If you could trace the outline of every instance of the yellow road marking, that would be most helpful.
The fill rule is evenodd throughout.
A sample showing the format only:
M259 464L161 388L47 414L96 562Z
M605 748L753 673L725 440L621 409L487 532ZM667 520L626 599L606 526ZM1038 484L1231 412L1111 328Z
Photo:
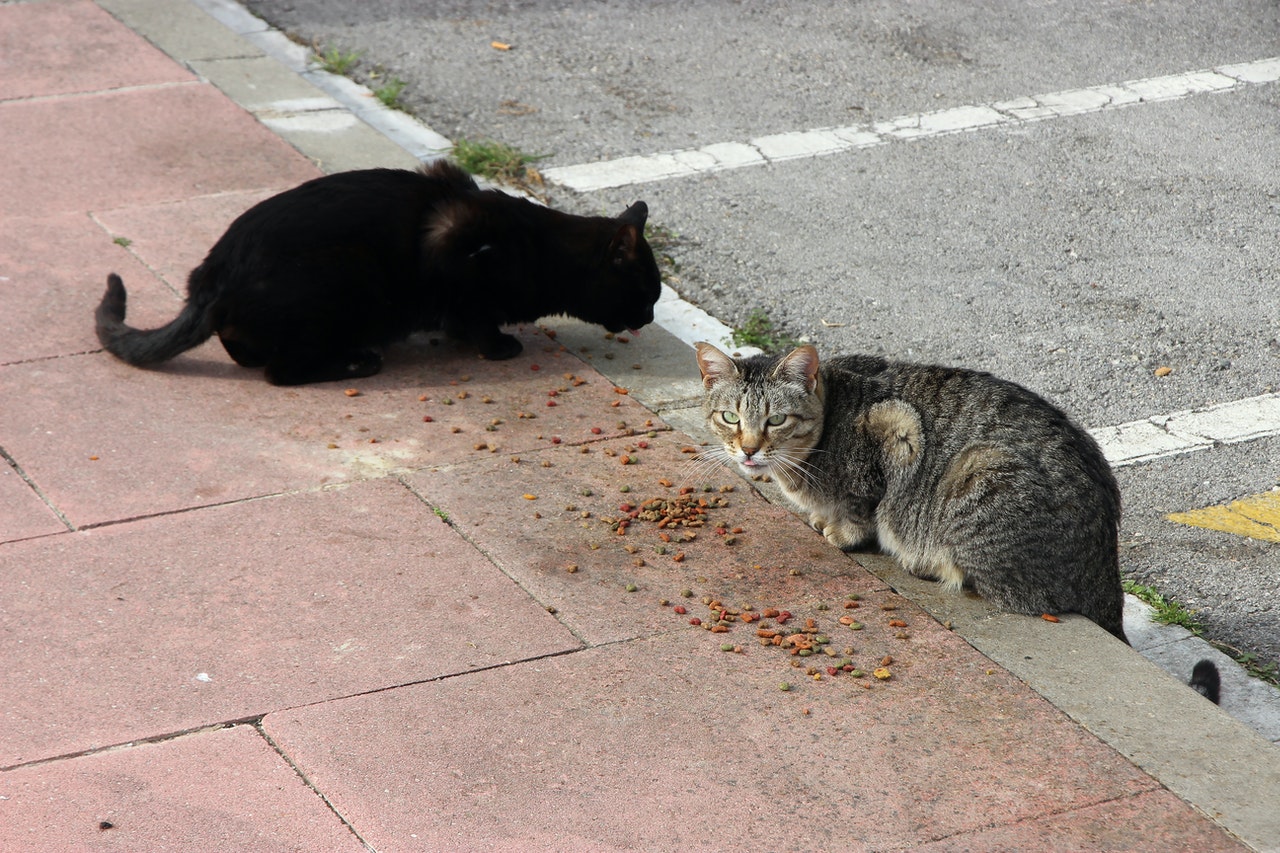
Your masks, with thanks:
M1166 518L1177 523L1220 531L1270 542L1280 542L1280 493L1270 492L1244 498L1222 506L1214 506L1182 513L1171 513Z

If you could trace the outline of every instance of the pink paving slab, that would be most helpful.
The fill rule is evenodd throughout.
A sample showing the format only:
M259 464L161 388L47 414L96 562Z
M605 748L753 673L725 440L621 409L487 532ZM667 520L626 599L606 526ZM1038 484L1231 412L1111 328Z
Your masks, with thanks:
M60 851L96 849L123 850L361 851L366 849L341 821L251 726L238 726L0 773L0 849Z
M5 665L0 671L0 767L257 716L275 710L577 648L578 640L395 480L387 479L340 488L252 501L0 546L0 635L5 638Z
M11 365L0 369L0 398L23 404L0 407L0 436L7 451L50 500L76 527L381 475L389 472L550 447L555 438L578 441L595 437L590 428L599 424L603 437L660 424L652 414L549 339L532 329L523 332L527 353L505 363L479 360L473 350L444 343L396 349L382 374L358 382L358 397L333 383L292 388L271 387L257 372L235 366L215 341L181 356L158 370L138 370L104 353Z
M0 151L5 151L5 168L0 170L0 215L41 217L60 212L91 211L177 200L223 192L289 186L316 176L315 165L208 84L195 82L43 100L0 102Z
M209 250L236 217L258 202L289 187L281 186L270 189L225 193L173 202L117 209L95 213L95 217L112 236L129 240L129 251L165 280L179 294L185 296L189 272L202 261ZM146 294L139 294L140 299L134 300L134 281L125 276L124 281L129 293L129 321L133 323L133 310L145 304ZM162 322L167 322L175 313L170 309ZM105 283L105 274L99 276ZM141 320L137 325L145 327Z
M706 616L705 595L734 607L746 603L815 615L811 609L824 600L836 608L826 618L833 626L847 594L874 595L886 587L786 510L766 503L744 480L719 466L692 462L690 439L681 433L667 432L612 439L575 447L561 446L513 460L503 456L474 463L418 472L406 477L411 487L451 515L465 520L460 529L538 600L557 609L562 619L591 643L606 643L669 629ZM640 517L652 501L700 501L706 502L702 526L660 526L661 520ZM689 611L681 618L670 609L678 605ZM690 509L671 514L695 520ZM619 522L625 524L623 536L616 532ZM681 488L696 489L682 498Z
M790 677L796 689L781 692L778 659L766 650L722 652L696 628L442 681L271 714L262 723L269 736L363 837L379 850L561 850L678 849L830 850L898 849L992 826L1002 826L1159 789L1158 784L960 641L935 646L934 664L914 670L914 680L869 683L867 679ZM1189 806L1166 802L1171 814L1189 822Z
M11 465L0 463L0 543L13 540L62 532L67 530L65 525Z
M83 0L79 2L42 2L0 6L0 100L35 97L191 80L195 77L94 3Z
M0 229L0 300L5 308L0 314L0 365L91 351L100 347L94 332L93 313L105 289L107 273L116 271L125 277L138 310L135 318L131 310L130 321L145 327L166 323L182 306L175 292L154 277L128 250L112 242L112 237L83 213L69 213L40 218L10 217Z

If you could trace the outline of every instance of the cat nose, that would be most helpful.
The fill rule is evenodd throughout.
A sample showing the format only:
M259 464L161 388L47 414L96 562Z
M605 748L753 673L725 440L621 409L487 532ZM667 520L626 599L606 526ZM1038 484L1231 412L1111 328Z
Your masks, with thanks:
M754 446L740 445L740 449L746 458L751 458L754 454L758 452L759 448L758 446Z

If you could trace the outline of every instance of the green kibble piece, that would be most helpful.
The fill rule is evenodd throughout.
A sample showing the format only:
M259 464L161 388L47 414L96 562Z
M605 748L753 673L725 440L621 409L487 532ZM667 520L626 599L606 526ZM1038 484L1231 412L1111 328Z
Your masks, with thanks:
M779 684L779 689L784 692L790 691L792 689L791 685L787 682L783 682Z
M723 652L732 652L735 648L734 644L730 643L722 643L720 646L720 650Z
M855 631L859 631L863 629L864 625L859 622L855 621L849 624L849 629Z
M865 677L866 673L860 669L855 668L848 674L852 677L857 678Z
M825 611L829 609L829 606L825 603L820 603L815 607L819 611Z
M810 656L814 653L812 649L800 649L798 653L800 657L805 657Z
M656 545L655 548L655 553L659 555L664 555L667 553L666 549L664 545Z
M639 589L636 584L632 583L633 584L629 584L624 588L628 592L635 592Z
M592 489L584 489L580 492L582 496L586 496L588 497L593 495Z
M681 596L685 598L689 598L693 597L694 593L691 589L683 589L680 593Z
M823 635L816 635L814 638L814 642L817 644L826 644L830 642L830 640L827 636Z
M625 493L630 492L631 489L629 485L624 484L620 487L619 491Z
M852 601L856 601L860 600L860 596L857 594L850 594L846 596L846 599Z

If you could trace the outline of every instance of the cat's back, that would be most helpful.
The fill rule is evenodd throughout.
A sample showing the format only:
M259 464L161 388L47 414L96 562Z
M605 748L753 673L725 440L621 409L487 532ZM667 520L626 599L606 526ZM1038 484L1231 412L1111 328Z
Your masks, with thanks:
M940 464L975 445L995 446L1050 479L1082 480L1116 495L1114 478L1097 442L1061 409L1028 388L985 372L964 368L889 360L871 356L842 356L829 360L826 380L858 385L861 410L881 401L896 399L911 405L919 416L929 457Z

